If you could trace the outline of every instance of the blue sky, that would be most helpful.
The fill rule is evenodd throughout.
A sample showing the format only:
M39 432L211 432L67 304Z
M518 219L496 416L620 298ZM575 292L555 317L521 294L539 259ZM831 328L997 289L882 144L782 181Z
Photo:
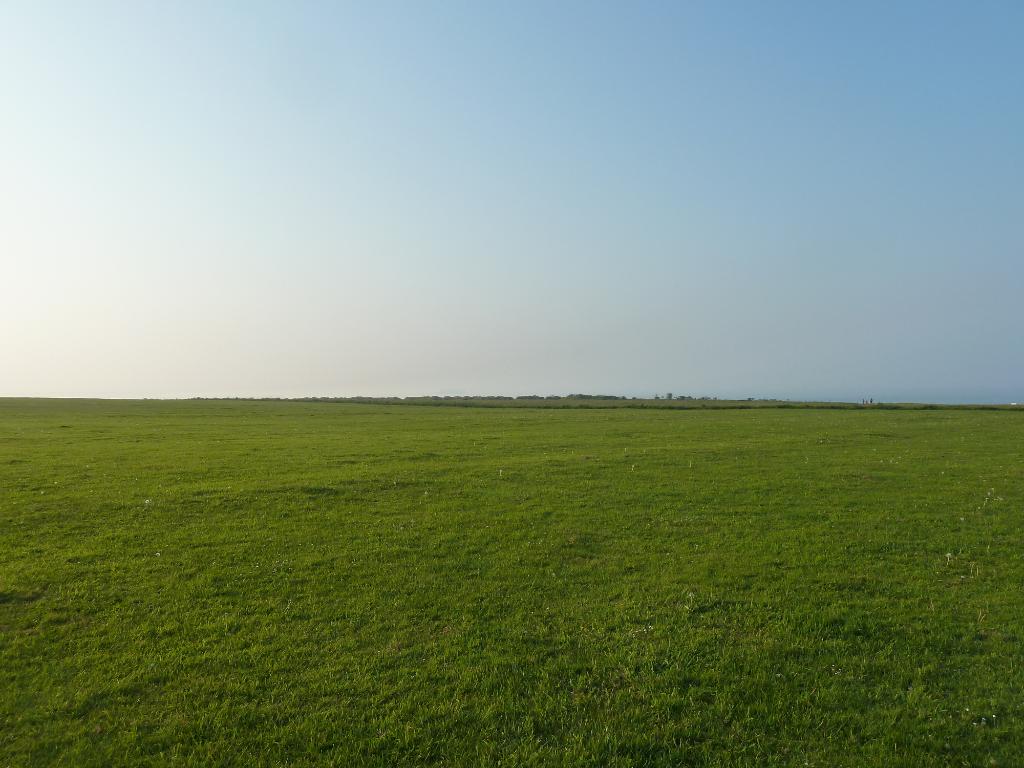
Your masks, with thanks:
M129 396L614 392L897 400L1024 401L1024 25L1024 4L1006 3L127 3L14 2L0 6L0 320L0 395Z

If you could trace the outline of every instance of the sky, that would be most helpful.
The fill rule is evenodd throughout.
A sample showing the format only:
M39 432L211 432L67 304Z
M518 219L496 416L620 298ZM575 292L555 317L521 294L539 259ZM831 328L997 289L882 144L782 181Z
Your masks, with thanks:
M979 402L1024 401L1024 4L1018 2L458 2L62 2L0 1L0 396L144 397L588 393Z

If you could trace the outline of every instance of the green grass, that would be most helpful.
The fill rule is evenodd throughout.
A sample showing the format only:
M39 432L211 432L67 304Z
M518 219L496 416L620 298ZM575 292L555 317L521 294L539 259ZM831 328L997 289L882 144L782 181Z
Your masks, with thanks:
M224 765L845 766L1011 766L1024 764L1024 414L1012 411L439 408L299 402L129 402L0 400L0 766Z

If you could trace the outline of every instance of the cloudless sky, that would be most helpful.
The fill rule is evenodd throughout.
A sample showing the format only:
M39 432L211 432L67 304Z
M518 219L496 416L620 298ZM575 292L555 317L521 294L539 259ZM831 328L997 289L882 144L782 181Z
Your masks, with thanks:
M362 2L62 2L14 0L0 3L0 395L83 396L519 394L581 392L943 401L1024 401L1024 2Z

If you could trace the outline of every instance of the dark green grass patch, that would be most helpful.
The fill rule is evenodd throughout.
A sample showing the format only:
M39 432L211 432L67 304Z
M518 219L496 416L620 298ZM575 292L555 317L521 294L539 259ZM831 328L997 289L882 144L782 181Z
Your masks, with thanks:
M1010 766L1024 764L1024 536L1024 420L1011 411L542 409L422 408L327 403L7 401L0 410L0 766L51 765Z

